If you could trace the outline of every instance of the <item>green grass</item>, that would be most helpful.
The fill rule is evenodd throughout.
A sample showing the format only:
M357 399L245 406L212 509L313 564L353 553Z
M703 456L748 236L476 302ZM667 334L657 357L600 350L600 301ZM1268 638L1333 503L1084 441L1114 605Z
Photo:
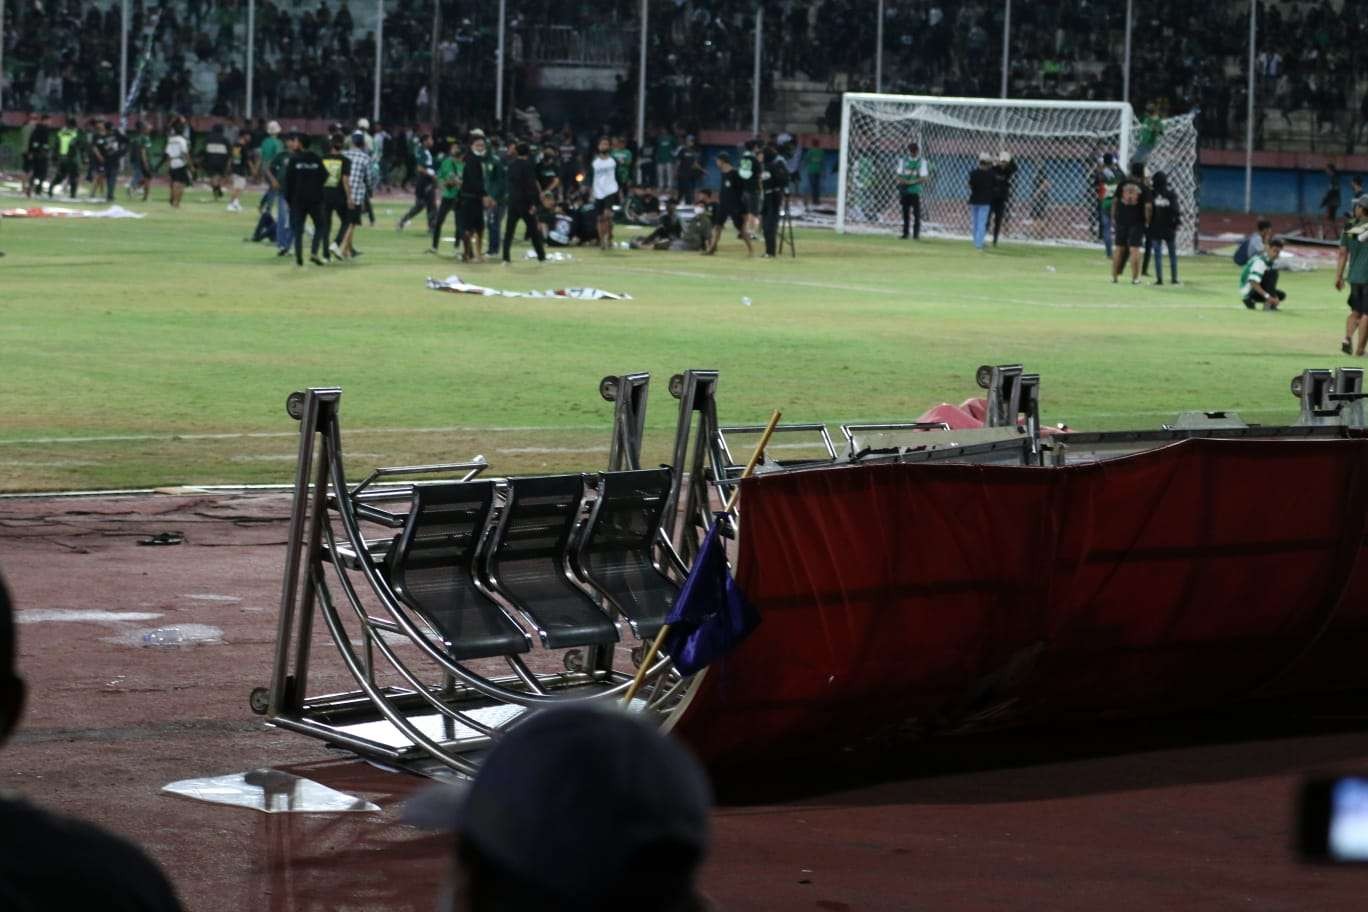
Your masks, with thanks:
M141 221L6 220L0 233L0 364L0 490L288 481L294 444L283 404L287 392L310 385L342 386L344 431L354 473L372 465L486 454L496 468L514 471L602 465L612 410L595 392L601 375L648 369L657 380L648 420L650 457L663 459L676 415L663 380L685 367L718 368L721 417L728 422L761 422L777 406L792 421L899 420L976 393L972 374L979 363L1020 361L1041 373L1044 418L1088 429L1153 427L1183 408L1237 408L1248 420L1283 423L1296 415L1287 380L1303 367L1336 365L1345 305L1325 272L1287 276L1289 305L1282 314L1249 313L1237 303L1234 267L1227 257L1186 258L1181 288L1112 286L1101 253L1012 245L981 255L964 242L798 233L799 260L750 261L732 236L713 259L681 253L575 251L572 263L468 266L425 254L422 234L392 231L400 201L379 204L380 225L358 236L366 255L355 264L298 270L266 246L243 243L254 213L228 214L205 193L193 193L180 212L154 201ZM629 303L482 298L428 292L423 279L455 273L480 284L519 289L590 285L631 293Z

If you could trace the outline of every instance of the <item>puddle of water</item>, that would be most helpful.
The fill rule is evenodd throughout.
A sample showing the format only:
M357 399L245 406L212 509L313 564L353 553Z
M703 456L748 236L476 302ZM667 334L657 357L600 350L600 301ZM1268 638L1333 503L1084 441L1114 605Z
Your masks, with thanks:
M112 637L104 638L104 641L120 645L142 647L170 647L204 645L223 645L223 632L220 628L209 625L195 624L182 624L156 628L140 628Z
M111 623L149 621L161 617L162 613L146 612L122 612L99 610L69 609L25 609L17 612L15 618L17 623L24 624L55 622Z

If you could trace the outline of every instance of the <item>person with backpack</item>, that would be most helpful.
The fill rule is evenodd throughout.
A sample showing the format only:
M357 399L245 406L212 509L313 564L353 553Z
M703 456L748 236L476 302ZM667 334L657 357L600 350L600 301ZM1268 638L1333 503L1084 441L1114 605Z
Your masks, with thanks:
M1256 232L1246 237L1236 249L1233 255L1234 264L1241 267L1246 265L1252 257L1264 252L1272 236L1272 223L1266 219L1260 219L1256 224Z
M1243 268L1240 279L1242 301L1247 309L1253 310L1261 303L1264 310L1277 310L1287 296L1285 292L1277 289L1278 273L1275 264L1283 249L1284 243L1281 238L1272 238L1269 242L1266 250L1251 257Z
M1182 212L1176 195L1169 185L1166 173L1160 171L1152 176L1152 213L1149 230L1148 240L1155 267L1156 278L1155 285L1163 285L1163 246L1167 244L1170 264L1171 284L1179 286L1176 250L1176 232L1181 222Z

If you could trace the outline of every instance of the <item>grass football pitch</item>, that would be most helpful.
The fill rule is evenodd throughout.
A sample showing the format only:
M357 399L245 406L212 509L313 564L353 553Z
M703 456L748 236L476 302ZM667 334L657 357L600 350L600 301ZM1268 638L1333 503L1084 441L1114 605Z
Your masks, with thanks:
M798 259L750 260L730 230L717 255L574 249L572 261L538 266L516 244L514 266L459 264L447 241L435 258L420 230L393 231L403 201L379 201L377 227L360 230L356 263L298 269L266 244L245 243L256 213L229 214L205 192L191 192L180 212L168 208L163 184L148 205L123 204L147 214L142 220L6 219L0 232L0 365L0 490L16 491L289 481L297 427L283 411L287 393L311 385L341 386L344 440L352 476L377 465L457 459L483 452L499 473L601 467L606 457L612 407L596 393L604 374L648 369L655 380L648 416L648 459L665 460L676 414L664 381L684 367L720 369L719 414L726 423L759 423L776 407L793 422L912 419L934 404L975 396L974 369L981 363L1021 362L1041 374L1043 419L1083 429L1154 428L1182 409L1229 408L1258 423L1291 422L1297 411L1287 383L1300 369L1351 362L1337 351L1346 310L1326 271L1286 275L1287 305L1281 313L1246 312L1237 299L1237 269L1226 255L1183 258L1181 287L1111 285L1101 252L1011 244L980 254L966 242L797 232ZM491 298L430 292L424 278L454 274L477 284L520 290L589 286L631 294L630 302Z

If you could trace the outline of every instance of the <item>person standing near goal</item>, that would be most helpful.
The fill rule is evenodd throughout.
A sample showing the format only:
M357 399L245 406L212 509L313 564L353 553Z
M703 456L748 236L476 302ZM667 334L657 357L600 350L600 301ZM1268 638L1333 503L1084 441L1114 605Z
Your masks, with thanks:
M1136 163L1132 165L1132 174L1119 184L1113 201L1112 216L1116 232L1116 247L1112 270L1112 282L1117 283L1125 263L1129 259L1132 275L1131 285L1141 285L1140 270L1146 230L1152 214L1152 205L1146 201L1146 192L1143 181L1143 165Z
M909 235L909 221L911 216L912 239L919 240L922 219L921 192L930 173L926 162L921 156L918 142L911 142L908 147L908 154L900 159L896 179L899 188L902 217L902 230L901 239L907 239Z
M971 171L968 178L969 192L969 202L973 243L974 247L980 251L984 250L989 218L994 193L993 158L988 152L979 154L978 167Z
M1124 178L1124 173L1115 165L1115 156L1111 153L1105 153L1102 158L1102 162L1095 174L1095 181L1098 187L1100 233L1109 263L1114 257L1112 212L1115 195L1118 187Z
M997 160L992 170L993 176L993 194L991 210L992 226L992 243L996 248L1009 205L1012 188L1012 183L1017 167L1010 153L1004 151L999 153Z

